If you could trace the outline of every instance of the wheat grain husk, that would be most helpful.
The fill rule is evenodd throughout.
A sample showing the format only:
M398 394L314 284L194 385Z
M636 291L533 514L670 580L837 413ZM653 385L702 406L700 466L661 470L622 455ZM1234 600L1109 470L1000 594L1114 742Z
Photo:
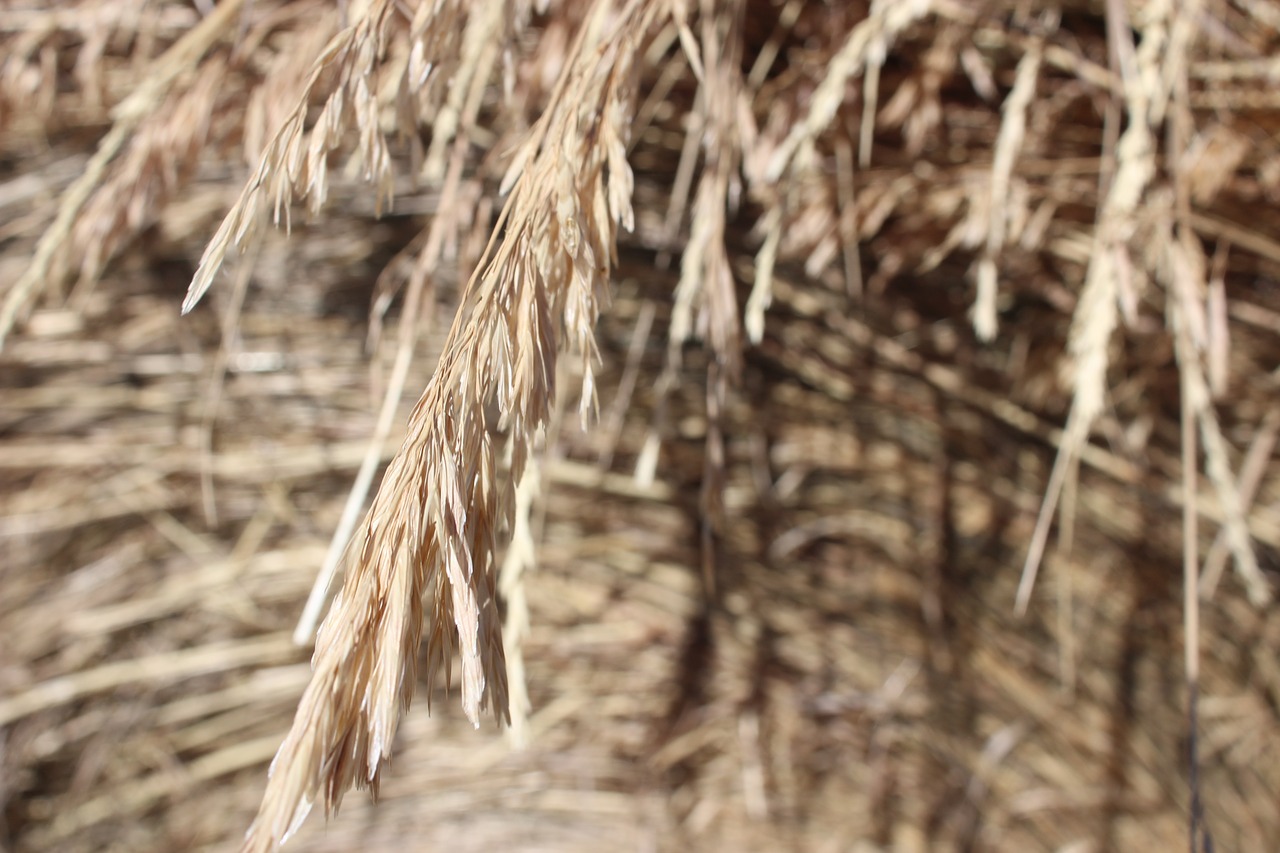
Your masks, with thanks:
M1280 155L1272 57L1280 47L1280 6L1267 2L1067 4L1032 16L1020 4L731 2L367 3L131 3L119 0L0 9L0 850L236 850L274 847L303 800L334 807L351 784L376 789L303 822L285 850L1132 850L1167 845L1267 850L1280 835L1280 625L1271 598L1280 561L1276 383L1280 344ZM364 459L389 483L425 482L378 493L344 562L344 602L368 622L331 621L334 680L312 682L311 651L291 639ZM475 575L447 563L432 433L444 394L488 459L463 548ZM287 770L265 781L300 703L334 717ZM519 351L555 386L530 395L494 367ZM548 340L507 318L547 293ZM405 537L371 548L386 518L404 519ZM474 607L473 651L457 632ZM1187 553L1199 596L1184 595ZM389 435L371 449L383 408Z

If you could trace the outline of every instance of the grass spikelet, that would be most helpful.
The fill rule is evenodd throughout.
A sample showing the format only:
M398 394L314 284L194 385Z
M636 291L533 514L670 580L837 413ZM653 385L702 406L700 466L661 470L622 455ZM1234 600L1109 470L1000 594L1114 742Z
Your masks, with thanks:
M207 247L182 307L184 314L194 308L211 285L229 250L245 241L251 230L260 227L267 204L271 204L277 224L283 215L288 225L289 208L295 196L309 198L314 212L323 204L327 189L327 160L330 150L338 144L341 130L353 122L361 127L360 150L367 178L377 184L380 203L389 186L390 179L384 141L370 112L377 108L370 82L375 58L383 54L391 3L375 0L363 7L362 14L330 39L312 64L309 76L294 108L267 144L256 170ZM313 129L308 133L304 126L312 94L330 67L340 79L333 93L329 96Z

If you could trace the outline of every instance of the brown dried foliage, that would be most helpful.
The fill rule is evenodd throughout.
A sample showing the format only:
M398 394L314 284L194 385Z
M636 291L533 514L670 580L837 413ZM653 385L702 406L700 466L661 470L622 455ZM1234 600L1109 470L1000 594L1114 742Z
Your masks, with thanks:
M687 659L670 665L668 707L635 712L657 729L648 772L690 778L669 808L683 843L716 824L722 840L768 846L784 837L746 838L733 817L835 820L842 839L910 842L908 824L939 845L1076 843L1081 832L1041 812L1102 811L1095 844L1123 844L1119 801L1089 807L1091 785L1156 787L1179 761L1142 739L1144 766L1066 777L1048 766L1070 748L1097 762L1096 726L1084 716L1051 717L1051 689L1121 708L1109 729L1118 743L1135 727L1123 665L1116 685L1097 687L1089 626L1135 659L1140 642L1113 612L1086 548L1115 560L1144 547L1158 551L1166 577L1181 549L1187 682L1200 686L1199 638L1247 622L1254 637L1276 637L1267 561L1280 546L1274 473L1278 243L1248 212L1280 194L1275 108L1264 85L1280 35L1280 14L1271 2L1150 3L1028 12L1019 4L591 0L536 3L376 0L343 4L225 0L215 6L163 3L148 17L127 2L67 3L49 11L0 10L0 151L54 188L33 216L1 230L26 256L3 285L0 338L15 365L41 364L34 342L106 312L95 282L153 227L189 244L210 232L182 310L193 309L237 252L269 244L269 222L291 228L295 204L318 223L344 205L386 215L408 196L429 215L378 281L372 327L403 288L405 309L383 412L392 415L440 280L466 281L436 365L344 556L345 580L317 636L310 676L243 849L276 849L320 799L331 813L351 786L376 788L420 676L428 693L458 682L465 719L523 717L523 569L502 573L518 641L504 635L498 589L506 537L518 529L518 563L531 564L531 492L545 461L571 491L584 469L556 467L548 446L627 466L584 481L630 500L663 500L677 519L646 509L698 577L653 594L671 608L638 633L671 639L670 618L688 622ZM1243 686L1219 660L1208 675L1208 750L1227 767L1248 748L1274 749L1276 672L1241 644L1220 654L1260 673ZM23 722L139 676L112 663L87 674L6 672L0 723ZM98 523L101 506L64 522L19 460L25 490L5 504L5 535L39 557L45 537ZM596 329L616 287L619 250L632 252L632 279L658 281L618 313L637 327L622 370L601 362ZM1280 830L1280 815L1257 802L1275 773L1250 768L1237 796L1220 798L1246 844ZM208 672L216 652L249 667L288 655L270 639L146 658L154 672ZM565 435L558 412L575 398L583 426L595 418L599 374L622 388L599 444ZM216 229L210 219L229 199L189 200L206 172L248 159L250 176ZM1125 524L1152 502L1182 515L1182 540L1150 545ZM895 639L893 667L848 650L865 639L835 617L858 608L861 629ZM218 382L233 369L246 272L226 303ZM919 608L919 636L883 626L872 602L899 597ZM1004 547L989 578L958 565L968 537ZM933 749L965 769L928 815ZM939 685L966 680L988 704L953 719ZM176 496L131 498L149 522L199 553L165 518ZM1160 584L1135 572L1116 593L1133 619ZM1053 465L1002 459L1001 435L1053 451ZM806 780L828 746L857 767L837 781ZM102 136L89 159L41 145L88 128ZM1201 792L1191 784L1149 836L1171 837ZM664 486L689 458L698 495L683 522L679 490ZM96 800L40 837L56 845L102 809ZM1035 617L1048 647L1029 651L1007 609ZM892 825L894 784L920 792ZM1059 582L1049 605L1035 583L1043 563ZM120 626L137 617L109 608L88 623ZM610 520L578 519L588 545ZM855 791L860 829L838 826ZM739 778L726 806L706 789ZM643 346L652 325L667 337L657 355ZM668 557L636 535L649 566ZM807 567L840 580L830 589L804 575ZM69 312L52 308L75 278ZM999 601L964 598L966 582ZM750 401L778 419L759 425ZM12 200L36 194L12 180Z

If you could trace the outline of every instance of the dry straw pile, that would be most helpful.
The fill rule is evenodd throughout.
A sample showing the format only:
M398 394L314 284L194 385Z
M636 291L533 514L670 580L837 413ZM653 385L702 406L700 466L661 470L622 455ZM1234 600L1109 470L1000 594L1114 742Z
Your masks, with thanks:
M291 833L288 850L998 850L1271 849L1280 834L1280 617L1272 603L1280 557L1280 477L1274 464L1280 375L1280 5L1264 0L1066 2L714 0L65 0L0 6L0 850L272 850ZM314 803L331 814L351 787L381 788L381 802L353 796L338 819L303 821Z

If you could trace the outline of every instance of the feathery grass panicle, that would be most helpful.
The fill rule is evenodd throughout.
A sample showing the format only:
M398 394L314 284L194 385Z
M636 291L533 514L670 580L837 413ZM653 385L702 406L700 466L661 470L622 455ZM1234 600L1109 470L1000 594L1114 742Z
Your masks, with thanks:
M436 372L411 416L408 436L392 461L352 547L347 579L317 637L313 677L288 735L273 763L261 810L246 840L245 850L269 850L289 836L318 797L331 812L351 785L375 787L402 713L413 696L417 645L428 622L428 685L449 665L455 646L460 656L463 710L475 725L484 706L505 719L508 703L502 634L496 599L498 534L512 519L515 489L550 412L558 352L565 344L582 356L582 417L594 412L594 323L608 292L608 279L617 228L630 224L631 173L625 159L626 131L632 110L631 67L656 14L657 3L629 3L606 32L602 24L611 3L598 2L566 67L564 81L534 130L526 161L498 225L503 236L469 282ZM509 476L499 471L500 431L512 444ZM433 600L430 619L422 612L423 595Z
M200 300L211 285L229 250L243 243L251 230L260 228L268 200L274 205L274 219L278 223L283 212L288 226L289 209L295 194L310 198L314 210L323 204L327 188L326 172L329 153L339 142L339 135L356 112L370 133L360 139L366 167L379 181L379 198L387 190L389 178L385 146L375 122L370 127L367 116L370 109L378 109L368 82L375 62L385 47L380 38L385 32L389 3L376 1L365 6L362 15L331 38L311 65L310 75L291 113L272 136L260 158L259 165L205 251L181 309L187 314ZM312 92L329 68L334 67L340 80L309 135L303 130Z
M261 227L269 204L274 222L289 224L294 198L307 198L312 214L318 212L327 198L329 158L349 129L356 133L354 157L364 179L375 187L375 209L380 213L393 199L393 177L388 142L380 123L384 101L403 105L412 98L419 115L429 114L444 96L444 87L434 82L457 67L456 41L440 36L463 21L466 4L454 1L421 4L410 25L403 8L391 0L372 0L354 9L349 23L331 37L311 63L309 74L294 106L265 145L255 171L207 247L182 307L188 313L208 290L231 248L242 245L250 232ZM331 78L336 80L311 128L307 129L309 111L315 91Z

